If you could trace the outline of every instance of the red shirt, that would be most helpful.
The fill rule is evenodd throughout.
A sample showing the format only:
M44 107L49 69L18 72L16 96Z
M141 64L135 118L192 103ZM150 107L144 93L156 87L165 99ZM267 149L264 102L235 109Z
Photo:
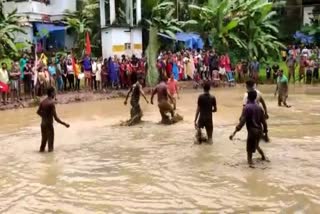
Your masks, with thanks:
M226 64L226 57L225 56L221 56L219 61L219 65L221 68L225 68Z
M166 72L168 77L170 77L172 73L172 66L173 68L172 63L168 62L166 66Z

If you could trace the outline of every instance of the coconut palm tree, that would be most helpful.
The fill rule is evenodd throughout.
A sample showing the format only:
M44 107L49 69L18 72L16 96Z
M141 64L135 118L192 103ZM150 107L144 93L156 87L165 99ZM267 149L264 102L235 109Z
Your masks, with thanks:
M14 42L15 37L15 33L25 33L21 27L20 24L20 20L21 16L17 15L17 10L12 11L11 13L5 14L3 11L3 6L1 1L0 3L0 56L5 56L16 53L18 52L17 48Z

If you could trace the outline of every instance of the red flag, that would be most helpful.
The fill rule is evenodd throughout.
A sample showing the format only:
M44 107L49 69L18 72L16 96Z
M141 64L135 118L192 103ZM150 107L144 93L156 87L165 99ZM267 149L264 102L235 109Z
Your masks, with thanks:
M91 55L91 45L89 33L88 31L86 34L86 46L85 44L86 48L86 53L87 55Z
M77 73L76 69L78 69L76 67L75 58L72 54L72 60L71 58L72 62L72 66L73 70L75 73L76 75Z

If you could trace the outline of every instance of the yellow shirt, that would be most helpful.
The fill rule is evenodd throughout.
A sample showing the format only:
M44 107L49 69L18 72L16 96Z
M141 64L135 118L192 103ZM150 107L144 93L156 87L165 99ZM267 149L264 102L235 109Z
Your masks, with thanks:
M41 62L45 65L49 64L48 63L48 58L47 57L43 52L40 57Z
M75 71L75 75L77 78L80 73L80 66L81 65L77 64L75 65L75 69L74 73Z

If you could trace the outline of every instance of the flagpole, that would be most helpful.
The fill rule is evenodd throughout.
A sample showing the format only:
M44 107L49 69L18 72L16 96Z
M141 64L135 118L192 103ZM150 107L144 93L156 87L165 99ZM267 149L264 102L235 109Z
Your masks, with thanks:
M35 40L35 49L34 47L35 53L34 52L35 57L34 68L33 67L34 75L34 80L33 85L34 83L34 89L37 83L37 71L38 73L37 69L38 65L37 48L37 40Z

